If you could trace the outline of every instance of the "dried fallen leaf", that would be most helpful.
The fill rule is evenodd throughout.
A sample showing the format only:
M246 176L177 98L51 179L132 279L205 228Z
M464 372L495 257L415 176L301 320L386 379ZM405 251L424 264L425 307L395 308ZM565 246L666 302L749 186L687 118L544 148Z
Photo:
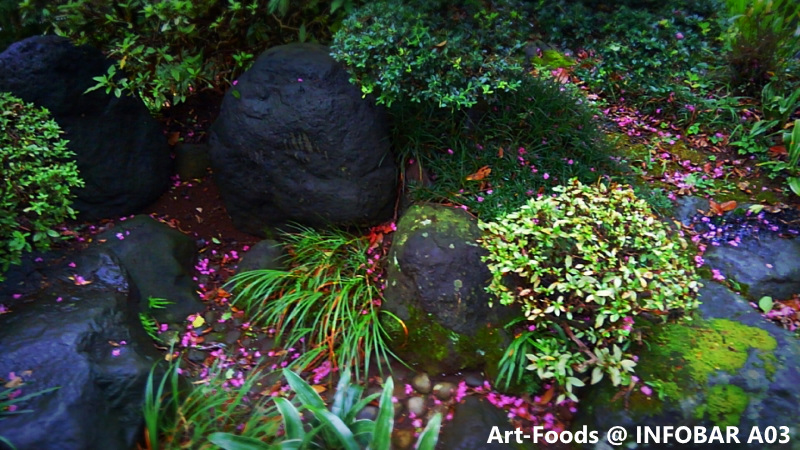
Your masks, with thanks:
M541 397L538 403L543 405L549 403L551 399L552 399L555 392L555 387L552 387L546 391Z
M177 132L173 132L169 133L168 138L168 145L172 146L176 145L179 142L180 138L180 132L176 131Z
M465 180L476 181L482 180L491 174L491 169L488 165L482 167L474 173L467 176Z
M709 203L711 208L711 212L712 212L716 215L721 215L726 212L734 210L737 206L737 202L732 200L720 204L710 199Z
M772 157L776 158L781 156L785 156L788 154L785 146L783 145L777 145L769 148L769 153L770 153Z
M4 386L5 388L12 389L16 388L23 385L24 384L24 380L20 377L16 376L12 377Z
M315 391L319 394L320 394L326 391L327 389L325 386L321 385L313 385L312 388Z
M501 147L499 147L498 153L498 157L501 158L503 158L504 154L504 149Z

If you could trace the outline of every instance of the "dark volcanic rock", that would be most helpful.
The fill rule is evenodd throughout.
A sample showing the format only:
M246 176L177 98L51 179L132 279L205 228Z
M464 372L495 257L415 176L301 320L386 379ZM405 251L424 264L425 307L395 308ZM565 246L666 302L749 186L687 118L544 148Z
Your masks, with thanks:
M114 256L106 252L92 251L77 259L77 268L61 270L47 275L48 283L31 296L26 296L15 303L7 298L0 298L0 303L11 304L11 312L0 315L0 377L9 380L12 373L26 381L20 388L23 396L55 387L59 389L20 402L19 409L33 412L6 416L0 422L0 434L20 450L37 449L132 449L140 437L143 425L142 408L145 383L152 364L158 359L152 348L152 343L143 331L137 315L138 294ZM68 275L79 275L92 283L80 286L68 279Z
M0 55L0 91L8 91L27 102L47 108L64 131L63 137L69 141L68 148L76 154L76 162L86 186L76 190L77 198L73 206L85 220L125 215L136 212L156 200L168 187L171 164L167 143L160 126L138 98L124 96L120 98L105 93L104 88L84 95L85 90L97 84L91 77L105 75L111 63L97 50L87 46L75 47L68 39L55 36L35 36L13 44Z
M188 315L202 311L204 307L196 292L196 286L192 279L196 248L193 240L182 233L148 216L137 216L132 219L117 223L115 227L98 235L96 239L99 247L112 252L120 259L122 265L129 273L132 281L137 287L143 300L142 312L146 311L147 299L151 297L164 299L173 303L162 309L153 309L149 311L159 322L179 322L184 320Z
M293 222L313 226L330 225L365 225L378 223L390 217L396 194L396 169L391 155L387 122L381 109L362 97L360 90L349 82L349 75L329 54L327 47L314 44L291 44L273 48L263 53L224 98L220 115L210 132L211 159L215 177L227 209L237 228L252 234L265 235L265 228Z

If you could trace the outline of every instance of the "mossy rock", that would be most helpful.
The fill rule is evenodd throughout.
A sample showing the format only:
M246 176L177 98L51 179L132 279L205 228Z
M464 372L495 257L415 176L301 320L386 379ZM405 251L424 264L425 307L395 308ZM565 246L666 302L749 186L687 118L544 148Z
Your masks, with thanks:
M579 405L580 412L575 426L587 425L594 429L606 429L615 425L626 426L630 436L635 436L634 426L737 426L746 441L752 427L789 426L793 442L797 439L800 422L796 413L800 395L796 387L800 381L800 345L795 337L762 318L744 299L718 284L710 283L701 292L701 314L692 321L653 326L646 345L638 349L639 363L635 370L642 381L631 390L615 388L604 382L589 390ZM642 392L642 383L647 383L654 392L648 396ZM760 443L751 448L764 448Z
M389 256L384 309L396 315L399 320L386 318L384 322L392 337L392 349L409 364L430 373L454 373L466 368L483 369L486 365L495 368L508 342L508 338L503 326L515 314L512 308L489 306L489 295L485 289L492 276L481 258L486 252L476 243L481 234L474 219L462 210L436 205L413 205L399 221Z

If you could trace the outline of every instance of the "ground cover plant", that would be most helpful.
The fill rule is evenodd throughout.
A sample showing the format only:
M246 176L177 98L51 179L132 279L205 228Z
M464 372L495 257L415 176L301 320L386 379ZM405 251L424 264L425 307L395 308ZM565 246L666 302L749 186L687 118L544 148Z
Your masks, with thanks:
M11 264L18 264L22 253L34 249L47 250L54 241L61 239L61 234L54 228L66 219L75 217L75 212L70 206L76 188L83 186L72 152L67 149L67 141L61 138L62 131L46 109L27 104L8 93L0 93L0 166L3 170L3 179L0 185L0 281L4 280L3 274Z
M410 104L397 105L395 109L395 141L406 167L411 167L406 174L412 198L421 201L447 202L464 207L469 211L487 220L516 209L533 196L551 192L552 188L574 177L591 183L603 174L620 174L622 169L611 159L611 144L601 132L596 116L598 112L585 97L553 80L524 77L515 92L493 96L497 103L486 111L476 111L471 115L443 115L432 108ZM431 178L430 182L417 182L421 170Z
M283 374L299 402L300 410L287 398L275 397L275 403L281 415L285 435L279 446L267 447L261 440L243 437L229 433L215 433L210 436L210 441L226 450L254 450L268 448L295 448L354 449L365 448L382 449L391 447L391 434L394 424L394 408L392 400L393 382L391 378L386 380L382 391L362 398L363 387L351 384L350 370L345 370L339 381L329 411L320 395L310 385L292 371L284 369ZM441 414L437 414L430 421L419 437L415 449L433 450L438 439L439 426L441 422ZM357 418L357 414L363 410L369 403L379 398L378 414L375 420ZM303 416L310 418L304 423Z

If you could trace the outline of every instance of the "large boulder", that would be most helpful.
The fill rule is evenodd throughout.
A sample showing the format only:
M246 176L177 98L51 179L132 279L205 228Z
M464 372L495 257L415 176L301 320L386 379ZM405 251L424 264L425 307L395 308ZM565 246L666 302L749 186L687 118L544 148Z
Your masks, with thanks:
M787 239L776 237L772 235L762 235L758 239L750 238L743 239L738 246L732 246L724 243L718 246L709 246L704 256L707 265L711 268L720 270L723 276L730 278L748 287L748 295L756 300L766 295L779 299L787 299L796 293L800 293L800 239Z
M64 138L69 141L68 148L76 154L76 161L85 187L76 190L77 198L73 206L85 220L131 214L153 202L168 188L171 165L169 149L161 127L138 98L124 96L120 98L106 94L104 89L85 94L85 90L97 84L92 78L106 74L111 62L97 50L87 46L75 47L68 39L55 36L35 36L13 44L0 55L0 91L7 91L24 100L49 109L53 117L64 131Z
M75 260L74 269L63 262L63 267L47 274L46 279L34 293L20 295L0 294L0 303L11 311L0 315L0 377L13 384L24 381L19 398L32 394L42 394L16 404L18 409L32 412L4 416L0 422L0 435L21 450L36 449L132 449L141 437L143 425L142 407L148 374L157 357L150 340L143 331L137 315L139 296L122 267L112 253L92 251Z
M744 299L718 284L712 283L701 289L701 317L687 323L675 323L660 327L649 340L650 346L639 348L639 363L636 369L637 375L650 386L639 385L633 390L619 394L620 390L604 382L592 389L579 405L579 416L573 427L579 429L583 424L594 430L607 430L615 425L627 428L630 441L635 440L636 426L719 426L724 437L727 425L738 427L738 437L743 445L733 447L724 443L705 444L702 448L770 448L764 441L745 445L755 426L763 433L768 426L777 427L778 434L785 432L794 443L799 438L800 422L796 412L800 399L800 344L795 336L765 319ZM664 448L663 444L654 444L651 439L649 446L640 444L637 448ZM777 448L797 448L790 445Z
M349 82L349 76L343 67L330 56L327 47L314 44L291 44L273 48L265 52L225 95L219 117L210 131L211 160L215 178L228 211L236 227L251 234L265 235L265 228L295 222L311 226L331 225L369 225L390 218L396 194L396 168L391 155L387 121L381 109L362 97L360 90Z
M146 215L141 215L122 222L118 222L116 226L98 235L95 240L99 246L117 256L144 300L151 298L162 298L171 303L160 309L146 309L147 301L143 302L142 311L151 314L160 322L181 322L189 315L201 311L205 308L196 291L196 285L192 280L196 250L195 242L188 236Z
M532 447L529 439L524 440L524 445L518 444L512 434L509 443L500 443L496 439L489 442L491 436L497 437L497 434L492 434L495 429L505 438L507 432L512 432L516 429L511 425L505 412L486 401L471 396L466 398L464 402L456 405L452 421L445 424L442 429L437 448L449 450L469 450L480 449L484 450L497 449L530 449L539 447ZM530 430L522 430L526 434L530 434Z
M408 363L430 373L454 373L466 368L495 368L507 343L503 327L511 308L501 306L489 307L490 296L485 289L491 279L491 274L481 258L485 253L476 240L482 236L475 219L461 209L432 205L414 205L399 220L389 256L384 308L404 321L405 327L400 327L395 319L389 319L384 322L392 335L392 349Z

